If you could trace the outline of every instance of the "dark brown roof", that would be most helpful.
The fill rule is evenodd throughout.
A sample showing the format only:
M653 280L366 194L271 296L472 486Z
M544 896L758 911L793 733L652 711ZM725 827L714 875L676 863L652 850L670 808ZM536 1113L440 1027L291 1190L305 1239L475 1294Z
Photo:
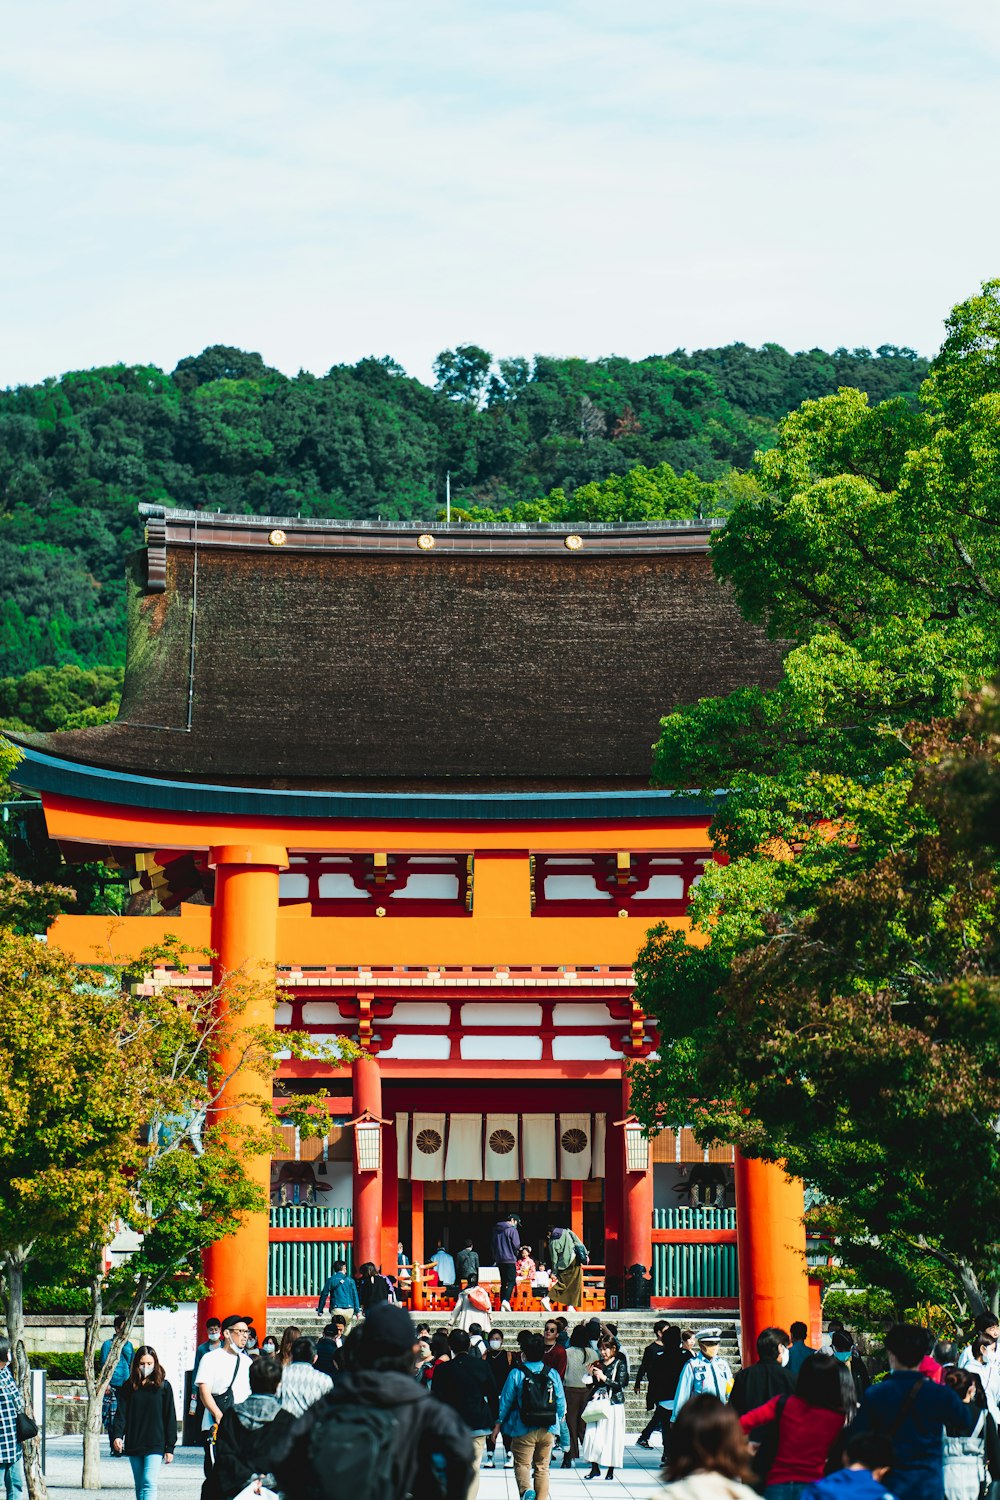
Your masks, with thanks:
M434 527L308 522L170 512L150 517L150 546L130 560L128 670L120 715L113 725L30 738L35 746L70 760L155 776L274 785L617 786L646 783L660 717L675 707L749 683L772 684L780 674L781 648L741 618L728 592L712 576L707 526L577 527L581 544L566 546L571 527Z

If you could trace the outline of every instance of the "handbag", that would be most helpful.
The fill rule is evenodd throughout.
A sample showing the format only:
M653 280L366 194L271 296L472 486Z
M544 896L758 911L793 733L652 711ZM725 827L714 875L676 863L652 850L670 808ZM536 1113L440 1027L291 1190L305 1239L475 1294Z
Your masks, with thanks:
M220 1412L224 1414L234 1406L235 1402L233 1392L233 1388L239 1369L241 1355L237 1355L234 1371L228 1387L220 1393L215 1393L215 1400Z
M610 1397L606 1391L598 1391L593 1395L580 1414L581 1421L586 1425L594 1425L607 1419L610 1411Z
M22 1443L38 1436L39 1428L36 1422L24 1412L17 1412L15 1428L17 1441Z

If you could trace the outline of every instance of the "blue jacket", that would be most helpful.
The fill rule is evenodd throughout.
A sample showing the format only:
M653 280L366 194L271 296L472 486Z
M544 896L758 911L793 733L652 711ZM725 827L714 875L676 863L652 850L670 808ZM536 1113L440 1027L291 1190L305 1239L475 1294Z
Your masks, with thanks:
M360 1312L360 1304L356 1281L342 1272L337 1272L326 1280L322 1289L318 1303L317 1312L322 1314L328 1297L331 1311L337 1309L345 1310L350 1309L356 1314Z
M526 1366L513 1366L501 1392L498 1423L503 1434L512 1438L523 1436L533 1429L527 1427L520 1414L520 1394L524 1381L524 1368L536 1374L546 1369L541 1361L531 1361ZM556 1420L549 1430L554 1434L558 1434L566 1413L566 1402L564 1389L559 1375L552 1369L547 1372L554 1387L556 1407Z
M114 1387L122 1386L129 1380L135 1352L134 1347L130 1341L125 1341L116 1364L111 1374L110 1385ZM113 1339L107 1339L103 1341L97 1365L99 1369L107 1358L113 1343Z
M493 1254L498 1265L502 1263L516 1263L520 1246L520 1232L517 1227L504 1221L500 1221L494 1227L492 1239Z
M875 1479L869 1470L844 1468L806 1487L800 1500L893 1500L885 1485Z
M913 1371L898 1370L865 1391L858 1414L851 1426L850 1432L873 1431L888 1433L892 1429L903 1402L916 1383L921 1383L921 1388L892 1436L897 1461L887 1477L887 1487L898 1500L940 1500L944 1493L943 1466L943 1438L946 1425L955 1434L970 1435L979 1417L979 1409L962 1402L954 1391Z

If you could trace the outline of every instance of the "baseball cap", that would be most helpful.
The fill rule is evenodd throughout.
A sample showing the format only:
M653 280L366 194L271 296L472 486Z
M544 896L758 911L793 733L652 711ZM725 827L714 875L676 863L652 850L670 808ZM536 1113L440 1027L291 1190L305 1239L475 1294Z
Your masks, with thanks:
M224 1332L241 1323L245 1323L248 1327L252 1326L253 1321L252 1316L244 1315L228 1315L222 1322L221 1327Z

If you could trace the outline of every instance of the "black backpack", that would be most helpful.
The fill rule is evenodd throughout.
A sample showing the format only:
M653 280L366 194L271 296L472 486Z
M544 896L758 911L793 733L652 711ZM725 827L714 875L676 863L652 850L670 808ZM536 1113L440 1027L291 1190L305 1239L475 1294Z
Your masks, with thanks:
M519 1405L521 1419L529 1430L552 1428L556 1421L556 1402L554 1385L546 1368L537 1373L524 1369Z
M313 1482L313 1493L334 1500L347 1496L352 1500L391 1500L397 1494L398 1484L395 1462L398 1450L397 1422L393 1412L388 1408L343 1402L327 1404L314 1424L309 1439L308 1456Z

